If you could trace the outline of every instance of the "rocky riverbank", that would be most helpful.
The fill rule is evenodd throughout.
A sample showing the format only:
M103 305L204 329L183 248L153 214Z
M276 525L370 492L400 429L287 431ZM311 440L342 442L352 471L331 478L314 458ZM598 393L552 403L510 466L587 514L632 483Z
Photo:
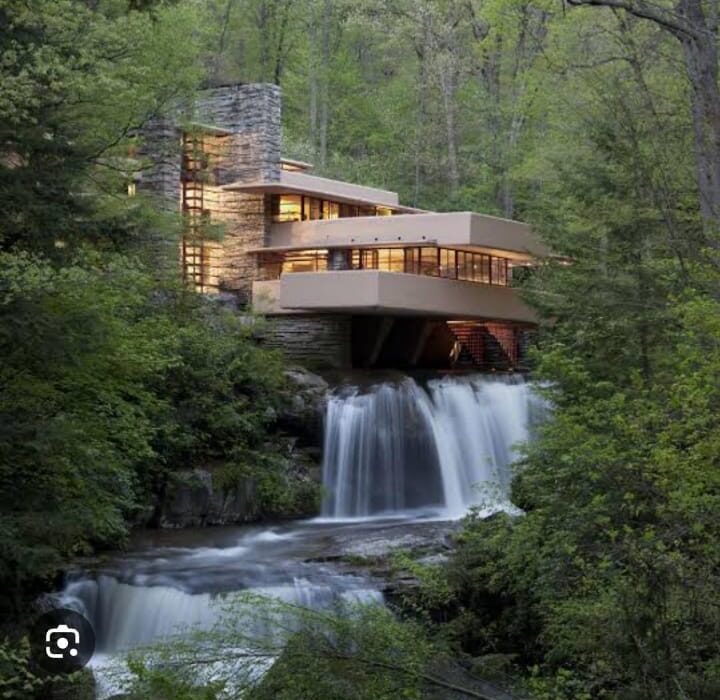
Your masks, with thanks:
M277 470L275 489L287 492L287 506L282 505L270 514L273 518L317 516L321 481L323 415L330 386L323 378L301 367L291 367L284 372L288 382L283 410L276 416L276 441L268 447L268 452L276 455L280 463ZM242 524L261 520L269 515L263 503L264 497L263 484L255 477L236 475L229 479L222 465L206 465L201 467L173 472L153 501L147 504L136 520L140 527L179 528Z

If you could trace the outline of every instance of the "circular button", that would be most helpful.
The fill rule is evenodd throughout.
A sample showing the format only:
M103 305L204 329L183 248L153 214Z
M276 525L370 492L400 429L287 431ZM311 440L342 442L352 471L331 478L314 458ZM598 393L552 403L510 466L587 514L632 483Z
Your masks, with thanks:
M31 661L51 674L64 674L74 672L84 667L89 661L94 653L96 640L93 628L89 621L76 611L66 608L56 608L40 616L33 626L30 633Z

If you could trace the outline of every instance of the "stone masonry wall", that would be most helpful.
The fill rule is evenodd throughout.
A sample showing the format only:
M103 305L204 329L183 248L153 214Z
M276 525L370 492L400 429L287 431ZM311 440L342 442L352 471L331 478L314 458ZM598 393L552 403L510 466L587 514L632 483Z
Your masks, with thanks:
M149 121L143 128L143 142L138 151L138 156L147 160L149 167L141 172L138 184L139 189L159 196L164 206L173 211L179 211L180 194L181 152L180 134L174 120L169 117L159 117Z
M140 191L156 195L158 208L174 214L179 213L181 184L180 179L181 167L179 134L173 120L169 118L161 117L149 121L143 129L144 141L138 150L137 156L152 166L142 171L136 188ZM179 256L176 237L161 228L148 233L152 237L146 244L147 254L153 257L152 266L158 275L164 277L171 277L177 274Z
M268 327L264 332L263 344L268 347L282 350L288 358L312 368L331 368L342 369L351 367L351 316L340 316L300 315L296 315L275 317L269 321Z
M251 303L252 281L259 278L257 257L247 251L264 247L269 237L270 218L267 214L270 206L268 196L260 194L245 194L237 192L216 190L219 204L212 209L212 220L224 225L224 234L221 245L213 254L212 265L212 273L218 280L218 291L235 293L241 306Z
M220 150L220 156L213 158L210 173L214 183L204 185L204 209L209 212L211 222L224 224L224 234L221 245L209 244L206 249L209 260L209 276L217 290L236 293L241 304L250 303L252 282L259 277L256 256L246 252L266 245L269 235L270 213L268 196L222 190L221 186L236 182L248 182L258 180L278 180L280 176L281 104L279 87L271 84L249 84L219 87L204 91L190 109L178 109L176 115L152 120L144 129L144 144L139 153L152 165L141 176L138 189L158 195L170 210L179 211L181 207L182 122L188 122L194 128L208 127L208 133L213 137L219 133L213 129L221 129L231 133L216 140L213 148Z
M232 132L225 162L218 178L218 185L224 185L234 181L270 180L280 180L281 123L281 104L280 87L270 84L247 84L214 88L203 92L194 105L193 121L201 125L208 125Z

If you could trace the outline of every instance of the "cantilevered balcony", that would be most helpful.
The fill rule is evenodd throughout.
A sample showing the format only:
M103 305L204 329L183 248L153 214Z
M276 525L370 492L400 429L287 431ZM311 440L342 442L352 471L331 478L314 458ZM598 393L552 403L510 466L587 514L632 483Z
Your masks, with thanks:
M468 212L444 213L398 214L392 216L378 216L287 222L272 225L266 251L278 251L299 249L395 245L430 245L477 248L505 257L523 259L547 255L547 249L533 236L529 226L520 222Z
M272 314L295 313L329 313L406 315L454 319L503 320L524 323L537 323L536 315L521 299L517 291L511 287L495 286L427 276L372 270L344 270L342 271L310 272L283 274L280 280L259 281L253 284L254 307L258 312Z
M282 168L277 179L232 182L223 186L223 190L250 193L286 195L295 194L340 202L372 206L382 206L394 211L406 211L410 212L421 211L412 207L400 205L397 193L377 188L310 175L300 170L291 171Z

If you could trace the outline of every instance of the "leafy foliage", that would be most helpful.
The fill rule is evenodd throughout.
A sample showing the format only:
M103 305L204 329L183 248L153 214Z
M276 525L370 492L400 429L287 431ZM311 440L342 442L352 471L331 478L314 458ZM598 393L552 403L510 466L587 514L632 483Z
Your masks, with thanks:
M96 546L120 546L137 514L162 495L174 471L199 467L217 468L261 480L273 477L283 467L267 440L283 381L279 355L259 349L254 339L257 323L185 290L177 280L175 244L179 223L142 197L127 198L127 184L138 165L126 156L138 146L138 128L179 99L191 97L203 74L198 59L204 25L196 3L142 3L144 12L122 0L29 2L8 1L0 9L0 191L4 216L0 232L0 509L0 605L3 615L20 613L29 597L48 587L67 558L88 553ZM288 498L279 484L275 499Z
M149 494L163 492L176 469L212 465L226 488L249 476L256 478L263 510L272 514L301 512L318 494L310 488L293 491L268 439L281 383L280 360L254 346L252 325L160 278L152 242L170 237L175 227L141 201L119 197L130 175L126 156L137 128L175 98L193 92L207 67L210 82L272 80L284 86L287 154L316 161L320 172L397 189L409 203L427 207L472 209L530 220L557 256L526 277L524 292L543 318L537 377L543 380L555 414L519 463L513 495L525 516L469 517L447 570L402 561L423 583L412 607L424 625L372 609L346 618L297 610L281 648L254 649L278 661L262 682L249 675L255 697L417 697L427 691L429 658L444 646L477 662L493 655L514 661L515 680L541 700L717 698L720 693L719 544L720 362L717 252L708 251L693 172L709 155L693 151L691 101L680 44L656 27L616 11L569 10L541 0L344 2L339 0L165 2L114 0L6 0L0 9L0 192L4 216L0 232L0 579L5 614L46 583L66 558L121 541L133 516ZM157 666L136 660L134 697L218 697L225 683L195 683L196 665ZM23 651L0 647L3 691L28 682ZM224 632L222 653L246 638L238 629Z
M169 471L217 463L238 465L251 475L254 468L273 464L266 442L266 430L271 424L283 379L278 356L258 349L252 338L252 329L233 314L179 288L160 293L152 276L128 258L88 256L58 270L36 256L2 253L0 287L2 291L0 349L3 354L0 423L2 506L0 549L5 590L18 594L36 578L51 576L66 556L88 553L91 544L118 544L136 507L162 489Z
M432 657L432 645L418 625L400 622L385 608L375 605L347 604L326 610L311 610L276 599L241 593L226 602L220 620L211 632L196 632L189 638L175 640L133 656L127 663L133 677L127 690L130 697L185 697L194 699L241 695L254 700L277 699L386 698L420 698L423 688L435 679L426 671Z
M0 692L2 697L7 700L79 700L92 700L95 696L94 682L91 674L85 670L62 676L52 676L38 672L31 664L29 643L25 637L19 644L14 644L5 638L0 643Z
M104 240L112 229L107 218L99 231L95 212L110 207L127 186L132 170L126 159L131 136L148 120L181 96L190 94L201 77L195 61L200 42L190 38L199 21L192 5L159 8L155 19L146 14L122 11L109 1L93 10L78 0L56 0L52 2L9 0L0 9L0 54L2 58L2 80L0 84L0 190L3 198L4 216L0 242L5 248L16 245L59 257L65 247L79 240ZM188 37L188 41L176 42L177 34Z

